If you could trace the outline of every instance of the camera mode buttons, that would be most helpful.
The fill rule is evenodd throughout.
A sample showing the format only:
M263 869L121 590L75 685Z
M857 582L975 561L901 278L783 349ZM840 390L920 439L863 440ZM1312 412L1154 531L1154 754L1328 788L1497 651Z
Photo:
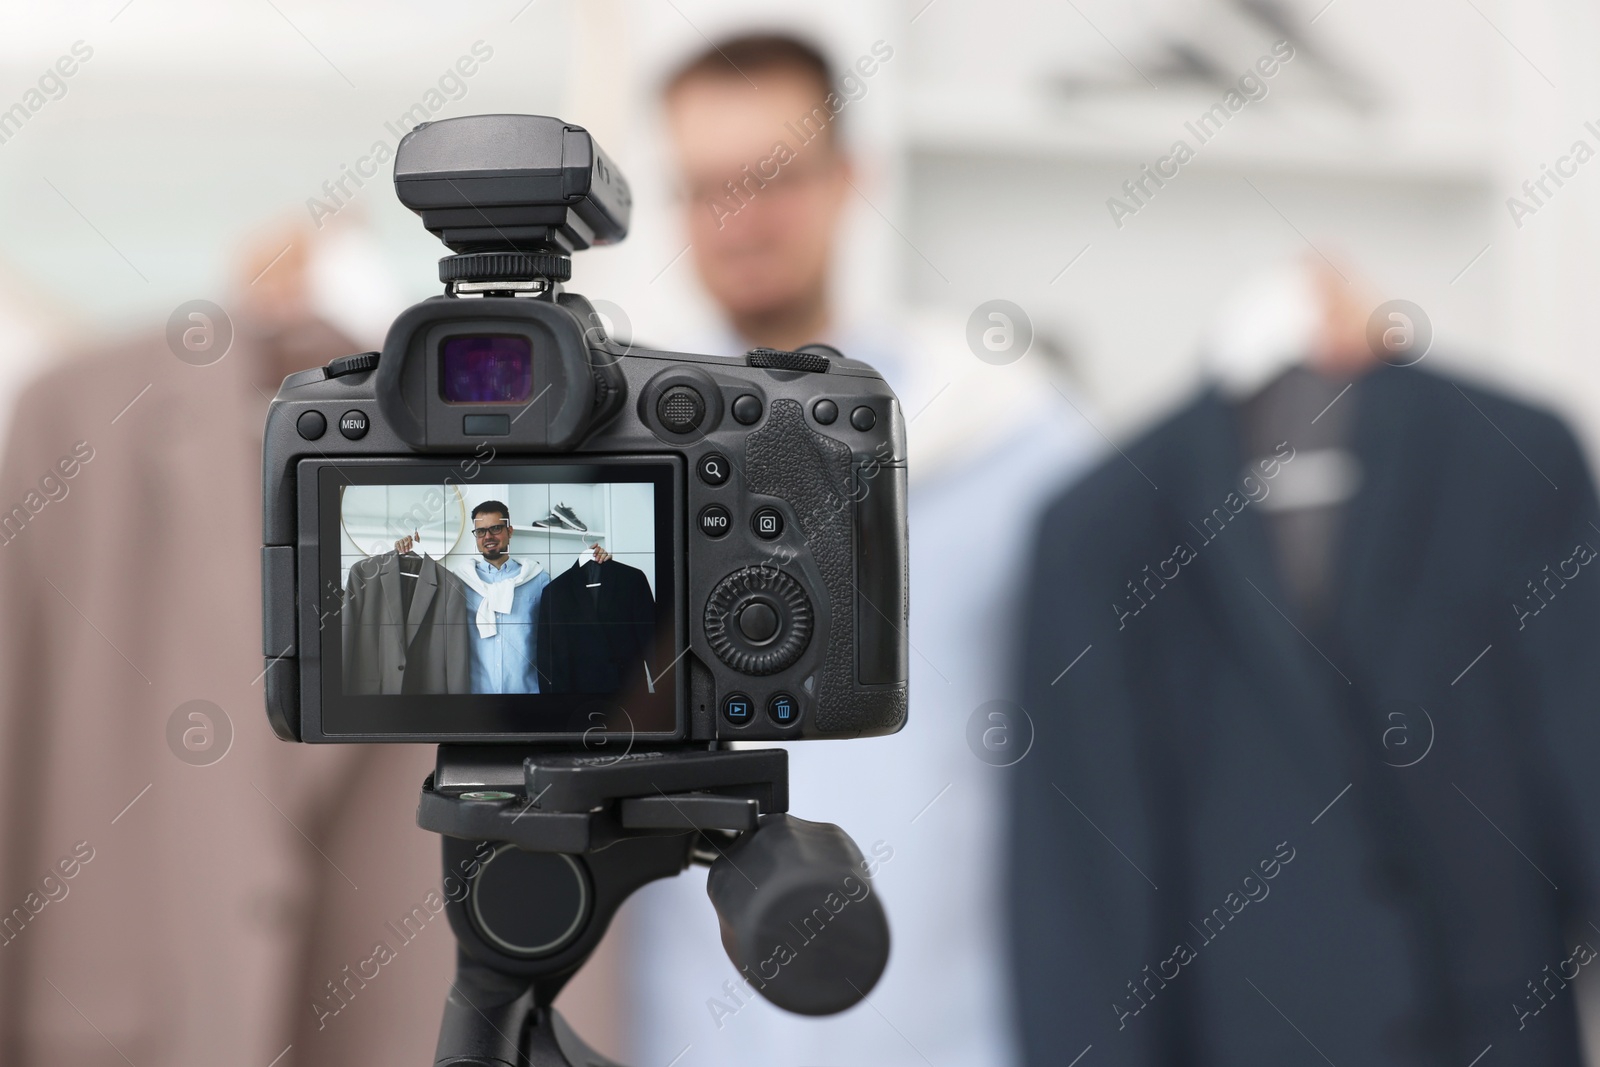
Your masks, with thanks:
M727 508L719 504L709 504L699 512L699 526L702 533L708 537L715 539L725 536L731 528L732 523L731 514Z
M358 440L367 434L369 427L369 421L366 413L358 409L351 409L343 414L339 419L338 426L342 435L351 440Z
M772 540L781 535L784 526L782 514L774 508L764 507L755 512L751 521L752 531L763 540Z
M313 441L322 437L327 428L327 418L320 412L312 410L304 412L298 417L296 425L298 434L305 440Z
M761 400L755 395L746 393L736 398L732 405L732 411L735 419L742 424L750 425L760 420L763 412L763 406Z
M728 722L736 726L742 726L750 722L754 714L754 703L747 695L740 693L734 693L725 698L723 706L723 715Z
M699 476L704 483L714 487L723 485L728 481L730 470L729 460L719 453L709 453L698 460L697 469Z
M799 716L799 706L794 697L787 693L781 692L772 696L768 704L768 715L775 724L781 727L791 726L798 722Z

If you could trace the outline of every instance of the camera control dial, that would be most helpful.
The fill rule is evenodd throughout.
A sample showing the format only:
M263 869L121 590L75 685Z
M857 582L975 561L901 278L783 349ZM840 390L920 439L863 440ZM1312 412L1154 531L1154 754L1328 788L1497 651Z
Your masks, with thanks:
M812 605L801 583L788 574L771 566L750 566L734 572L718 583L707 602L704 618L705 633L712 650L724 664L742 674L769 675L786 669L794 664L807 648L815 625Z

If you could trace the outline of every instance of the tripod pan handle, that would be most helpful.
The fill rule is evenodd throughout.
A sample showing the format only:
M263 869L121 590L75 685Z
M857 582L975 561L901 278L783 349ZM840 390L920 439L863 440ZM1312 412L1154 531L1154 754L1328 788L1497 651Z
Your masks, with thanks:
M886 968L891 940L886 915L872 879L872 869L850 837L836 825L804 821L784 813L764 816L758 829L739 838L711 867L706 888L720 919L722 941L730 958L745 980L776 1006L804 1015L831 1015L855 1005L869 993Z

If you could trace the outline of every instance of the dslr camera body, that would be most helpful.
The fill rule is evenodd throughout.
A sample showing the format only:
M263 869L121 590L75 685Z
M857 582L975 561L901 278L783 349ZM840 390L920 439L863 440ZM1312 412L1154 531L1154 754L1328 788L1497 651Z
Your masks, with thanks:
M409 307L390 327L382 352L351 355L287 377L270 408L264 436L264 682L269 719L280 738L297 741L582 746L719 748L722 741L840 738L894 733L906 722L908 665L905 425L896 396L873 368L820 345L793 352L757 349L735 359L641 349L615 340L586 298L563 290L572 252L625 237L631 201L626 181L585 130L551 117L488 114L419 125L398 146L394 178L399 196L454 253L439 263L446 294Z
M905 427L896 397L873 368L826 348L752 351L737 359L645 350L613 339L587 299L563 290L573 252L625 236L631 201L626 181L583 129L550 117L489 115L422 124L400 142L394 168L398 195L454 253L439 262L446 293L403 311L378 352L352 354L286 378L269 411L264 438L264 683L269 720L288 741L438 743L435 771L422 785L417 824L441 835L446 909L460 949L435 1053L435 1064L552 1067L605 1063L566 1024L552 1002L597 946L617 908L638 887L702 862L729 959L768 1001L800 1014L835 1014L865 998L887 966L890 930L868 859L841 828L790 817L785 749L735 749L725 742L862 736L895 732L906 722L908 661ZM815 943L805 932L825 925L840 931ZM774 975L773 945L788 947Z

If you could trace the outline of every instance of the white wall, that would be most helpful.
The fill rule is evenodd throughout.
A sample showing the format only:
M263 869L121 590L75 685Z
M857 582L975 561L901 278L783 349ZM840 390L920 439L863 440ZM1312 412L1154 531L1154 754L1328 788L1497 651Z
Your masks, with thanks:
M511 557L539 565L553 578L575 565L579 554L599 543L619 562L643 570L655 595L656 563L653 487L644 483L474 484L468 485L349 486L343 496L341 532L341 585L347 580L349 569L363 558L391 551L396 540L408 534L418 535L416 550L441 560L451 570L469 574L480 555L471 532L471 510L485 500L498 500L511 509L513 532ZM547 518L556 504L568 505L588 530L581 532L555 528L537 529L532 524ZM444 501L441 507L428 507L428 500ZM422 516L421 521L407 521L407 516Z

